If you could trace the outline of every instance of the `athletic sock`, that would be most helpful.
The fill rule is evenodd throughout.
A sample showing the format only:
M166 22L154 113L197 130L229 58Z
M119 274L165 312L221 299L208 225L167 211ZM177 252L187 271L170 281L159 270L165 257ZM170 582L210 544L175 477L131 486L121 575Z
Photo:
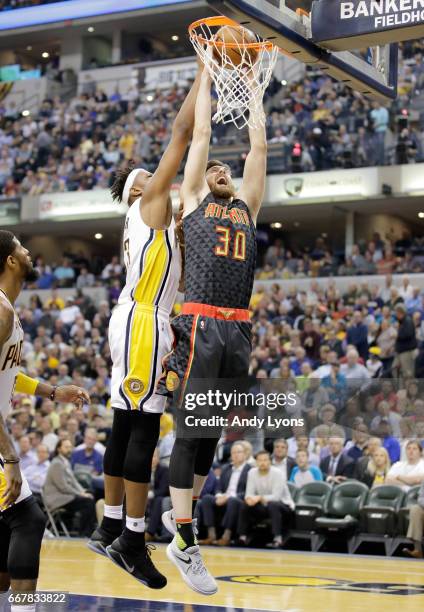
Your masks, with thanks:
M123 525L122 520L114 519L107 517L103 517L101 525L101 529L107 533L107 534L114 535L118 536L122 531Z
M145 521L144 517L140 518L132 518L127 516L126 521L126 525L120 538L122 544L133 552L141 552L145 545Z
M184 550L197 544L197 541L193 532L192 519L176 519L176 528L177 526L176 541L177 545L180 550Z
M196 506L199 499L199 496L193 496L192 501L192 516L194 517Z
M122 531L123 526L122 517L122 506L109 506L105 504L104 509L104 514L101 525L101 529L107 533L114 536L118 536Z

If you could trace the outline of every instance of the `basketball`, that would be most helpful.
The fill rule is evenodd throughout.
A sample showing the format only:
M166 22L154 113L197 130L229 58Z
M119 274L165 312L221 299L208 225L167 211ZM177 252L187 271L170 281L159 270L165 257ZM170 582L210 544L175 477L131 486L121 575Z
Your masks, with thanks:
M244 45L242 44L256 43L257 39L255 35L247 29L240 27L225 25L219 29L215 36L215 42L220 44L214 46L214 59L222 66L230 68L242 64L251 67L255 62L259 53L256 48L243 48L236 45Z

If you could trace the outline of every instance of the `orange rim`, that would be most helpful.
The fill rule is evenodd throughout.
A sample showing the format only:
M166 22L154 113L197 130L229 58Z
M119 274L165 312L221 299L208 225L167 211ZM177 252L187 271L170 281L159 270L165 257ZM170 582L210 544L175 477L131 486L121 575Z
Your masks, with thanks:
M197 28L203 25L212 26L230 26L242 29L246 29L238 23L226 17L220 16L216 17L202 18L191 23L188 29L190 36L198 41L199 43L217 47L238 48L244 48L258 50L264 50L262 49L272 50L274 46L272 42L268 41L261 41L249 43L244 43L217 41L205 38L196 32L196 28Z

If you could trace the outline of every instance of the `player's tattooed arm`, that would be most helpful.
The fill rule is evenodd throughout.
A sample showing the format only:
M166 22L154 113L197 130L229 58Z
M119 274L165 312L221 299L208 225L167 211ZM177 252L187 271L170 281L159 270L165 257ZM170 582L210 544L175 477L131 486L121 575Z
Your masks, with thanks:
M211 79L206 69L204 69L202 74L200 86L195 109L195 119L192 142L191 143L185 168L183 184L181 190L181 197L184 203L184 215L188 214L197 208L199 204L209 191L205 176L206 172L211 134Z
M170 221L169 193L187 149L193 130L195 106L202 72L199 68L196 78L176 117L172 128L171 139L154 174L145 189L140 206L141 214L144 222L154 229L162 229L168 225Z
M17 458L15 450L11 439L7 431L6 424L2 416L0 414L0 454L3 458L15 460Z
M0 305L0 353L4 343L8 340L11 335L13 328L14 314L12 308L3 301Z

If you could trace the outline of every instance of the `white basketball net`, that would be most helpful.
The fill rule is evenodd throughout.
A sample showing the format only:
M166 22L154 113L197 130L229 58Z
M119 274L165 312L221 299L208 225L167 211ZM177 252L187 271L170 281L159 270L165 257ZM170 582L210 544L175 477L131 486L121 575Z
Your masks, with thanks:
M240 130L246 125L255 128L265 125L265 117L262 106L263 95L270 81L278 54L278 48L269 42L263 41L256 35L235 23L231 27L227 36L226 43L215 41L216 35L222 25L228 25L227 21L216 25L218 18L209 18L191 25L190 34L190 39L197 53L213 79L218 98L216 112L213 117L213 121L225 124L232 123ZM245 40L253 41L245 44L239 40L242 36L236 36L232 33L235 28L246 33ZM233 64L232 57L237 57L237 64Z

